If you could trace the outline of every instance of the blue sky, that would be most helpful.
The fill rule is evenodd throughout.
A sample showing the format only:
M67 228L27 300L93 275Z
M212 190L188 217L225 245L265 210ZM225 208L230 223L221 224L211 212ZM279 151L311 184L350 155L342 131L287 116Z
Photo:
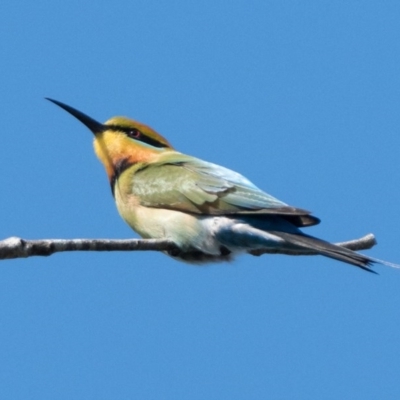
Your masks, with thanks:
M48 96L72 105L102 122L114 115L126 115L153 126L181 151L238 170L258 186L291 205L312 210L323 222L306 232L333 241L352 239L373 231L380 243L366 254L399 263L400 139L400 2L312 1L123 1L16 1L5 1L0 5L1 99L2 136L1 155L0 237L16 235L26 238L131 238L134 234L117 214L104 170L93 154L91 134L69 115L43 99ZM400 272L378 265L379 277L322 257L291 257L283 256L243 257L232 263L199 268L178 263L157 252L116 253L78 253L0 262L0 398L5 399L369 399L392 399L400 397L399 369L400 365Z

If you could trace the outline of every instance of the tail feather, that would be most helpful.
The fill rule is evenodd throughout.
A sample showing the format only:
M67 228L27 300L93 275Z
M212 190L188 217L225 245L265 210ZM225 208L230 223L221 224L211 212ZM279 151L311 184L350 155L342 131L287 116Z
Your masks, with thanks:
M338 260L358 267L369 272L377 274L375 271L370 268L374 263L383 263L387 265L388 263L357 253L353 251L330 243L314 237L302 234L303 235L277 231L270 232L280 237L292 245L309 250L312 250L324 256Z

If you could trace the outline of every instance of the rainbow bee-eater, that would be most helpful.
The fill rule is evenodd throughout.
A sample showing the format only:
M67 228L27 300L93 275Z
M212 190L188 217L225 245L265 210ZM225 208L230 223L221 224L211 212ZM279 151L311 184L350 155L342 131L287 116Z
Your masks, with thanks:
M104 123L100 123L81 112L59 101L48 99L74 116L94 133L94 147L96 155L104 165L119 213L129 226L144 238L167 239L173 241L179 250L168 255L182 261L199 264L208 262L229 261L237 254L244 253L259 255L265 252L306 254L315 253L341 261L372 272L371 265L376 262L386 263L303 233L300 229L318 224L320 220L303 209L292 207L261 190L243 176L231 170L176 151L168 141L148 126L125 117L113 117Z

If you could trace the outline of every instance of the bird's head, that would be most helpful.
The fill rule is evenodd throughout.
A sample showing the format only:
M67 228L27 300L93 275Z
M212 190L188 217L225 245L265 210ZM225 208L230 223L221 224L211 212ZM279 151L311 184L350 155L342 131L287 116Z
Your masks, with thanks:
M94 135L94 148L96 154L105 167L108 176L111 182L122 168L138 163L148 163L157 159L160 153L166 150L174 150L168 141L148 126L124 117L114 117L102 124L81 112L63 103L52 99L47 99L71 114L91 130Z

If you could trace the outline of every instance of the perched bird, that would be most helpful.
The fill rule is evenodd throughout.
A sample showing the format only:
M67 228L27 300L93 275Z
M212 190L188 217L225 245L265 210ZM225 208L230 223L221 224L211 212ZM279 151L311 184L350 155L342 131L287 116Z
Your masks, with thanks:
M71 114L90 129L94 135L94 148L97 156L105 167L119 213L129 226L144 238L170 239L175 243L179 251L168 253L173 257L185 262L196 263L227 261L241 253L259 255L265 252L308 254L312 252L350 264L371 272L370 266L376 262L390 264L358 253L305 234L299 229L317 224L321 221L305 210L288 205L261 190L243 176L231 170L181 153L175 150L167 140L146 125L124 117L114 117L102 124L81 112L59 101L48 99Z

